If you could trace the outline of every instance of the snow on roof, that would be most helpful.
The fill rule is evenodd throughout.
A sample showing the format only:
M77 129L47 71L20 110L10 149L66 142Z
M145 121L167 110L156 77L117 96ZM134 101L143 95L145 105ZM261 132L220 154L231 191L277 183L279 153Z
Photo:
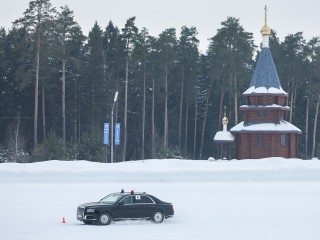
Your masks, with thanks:
M250 123L244 124L244 122L242 122L230 129L230 132L292 132L301 133L301 130L290 123L286 121L282 120L281 120L279 124L271 123Z
M241 104L240 109L243 108L280 108L286 110L290 110L290 107L288 106L282 106L277 104L273 104L271 105L264 105L266 106L262 105L242 105Z
M280 87L279 89L277 88L272 87L267 89L266 87L261 87L255 88L254 86L250 86L243 94L245 95L252 94L282 94L287 95L287 93Z
M234 136L228 131L219 131L215 134L214 141L217 142L233 142L234 140Z

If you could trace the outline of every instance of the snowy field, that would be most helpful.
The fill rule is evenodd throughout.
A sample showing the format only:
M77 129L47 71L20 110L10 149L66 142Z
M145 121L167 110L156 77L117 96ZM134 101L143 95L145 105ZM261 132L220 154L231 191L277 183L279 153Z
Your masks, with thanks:
M28 164L4 163L0 165L0 240L95 240L122 239L139 240L144 239L161 240L165 239L198 240L320 240L320 160L308 160L272 158L270 159L235 161L150 160L109 164L80 161L51 161ZM144 191L154 195L165 201L172 202L175 210L175 217L166 220L161 224L154 224L148 221L135 221L115 222L108 226L85 225L76 220L76 208L81 203L97 201L109 193L119 191L122 187L126 190ZM61 224L63 216L67 223Z

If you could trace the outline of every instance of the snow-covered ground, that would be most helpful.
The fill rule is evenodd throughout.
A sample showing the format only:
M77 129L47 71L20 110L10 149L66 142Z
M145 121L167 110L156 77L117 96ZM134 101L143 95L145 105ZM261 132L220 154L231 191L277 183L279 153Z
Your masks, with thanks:
M235 161L150 160L109 164L80 161L51 161L28 164L6 163L0 164L0 240L67 240L146 239L158 240L169 239L198 240L202 239L233 240L320 240L320 160L308 160L271 158L268 159ZM97 201L109 193L119 191L122 187L126 190L144 191L154 195L165 201L173 202L176 216L160 224L154 224L148 221L134 221L116 222L108 226L85 225L76 220L76 208L81 203ZM67 223L61 223L63 216Z

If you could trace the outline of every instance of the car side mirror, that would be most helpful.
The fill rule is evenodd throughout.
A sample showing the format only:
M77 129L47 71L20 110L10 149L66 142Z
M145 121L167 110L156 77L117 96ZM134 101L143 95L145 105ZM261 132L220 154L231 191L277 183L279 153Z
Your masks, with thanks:
M124 206L124 202L122 201L118 203L118 206Z

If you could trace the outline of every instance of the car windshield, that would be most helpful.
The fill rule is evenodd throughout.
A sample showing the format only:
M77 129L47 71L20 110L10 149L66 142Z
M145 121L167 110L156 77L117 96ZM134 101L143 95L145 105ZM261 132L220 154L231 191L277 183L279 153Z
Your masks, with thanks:
M113 204L121 197L123 196L120 194L112 193L114 194L111 194L101 199L99 202L101 202L109 204Z

